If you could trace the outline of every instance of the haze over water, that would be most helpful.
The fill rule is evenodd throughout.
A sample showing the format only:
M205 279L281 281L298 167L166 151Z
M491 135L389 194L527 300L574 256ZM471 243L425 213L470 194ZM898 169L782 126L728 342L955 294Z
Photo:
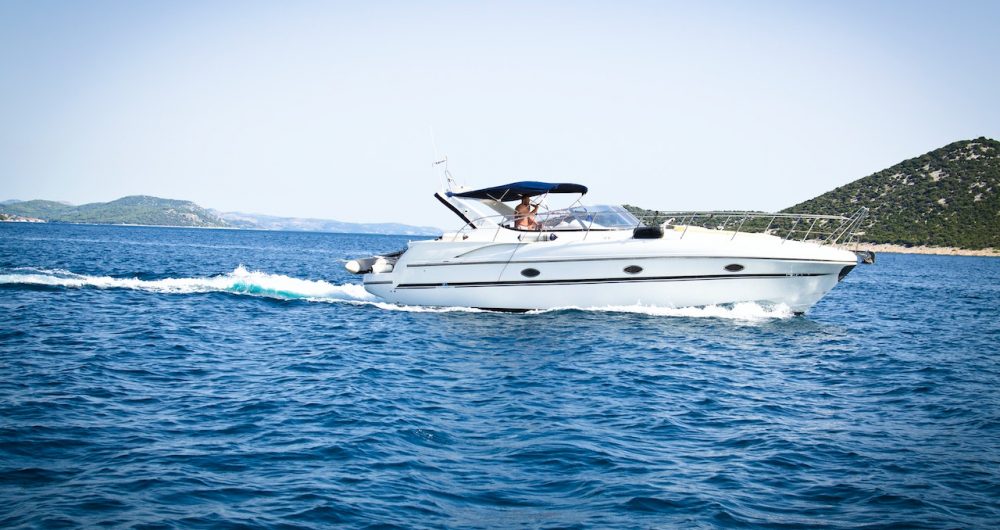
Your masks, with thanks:
M671 310L628 308L511 314L392 306L373 300L343 268L341 260L405 247L403 237L97 226L0 224L0 527L99 526L175 527L245 525L256 527L313 528L334 524L412 527L725 527L840 528L864 525L931 528L992 527L1000 520L1000 360L1000 259L880 254L877 266L859 267L804 318L758 306Z

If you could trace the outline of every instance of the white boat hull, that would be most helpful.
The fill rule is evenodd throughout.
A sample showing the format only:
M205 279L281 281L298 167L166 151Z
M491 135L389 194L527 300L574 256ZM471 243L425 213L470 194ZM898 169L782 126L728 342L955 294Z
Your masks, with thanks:
M389 273L365 275L364 284L367 291L389 302L408 305L473 307L503 310L525 310L576 307L583 308L638 305L674 308L752 302L770 305L784 304L797 313L805 312L837 284L856 263L856 257L850 251L799 242L783 242L769 236L749 237L723 245L711 240L635 240L511 243L415 242Z

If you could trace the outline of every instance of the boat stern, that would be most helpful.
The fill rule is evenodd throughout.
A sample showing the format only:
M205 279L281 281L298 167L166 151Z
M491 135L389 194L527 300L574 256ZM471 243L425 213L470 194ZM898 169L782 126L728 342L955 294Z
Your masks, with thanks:
M387 299L393 287L394 280L392 272L386 273L369 273L364 275L363 280L363 285L366 291L373 295L383 299Z

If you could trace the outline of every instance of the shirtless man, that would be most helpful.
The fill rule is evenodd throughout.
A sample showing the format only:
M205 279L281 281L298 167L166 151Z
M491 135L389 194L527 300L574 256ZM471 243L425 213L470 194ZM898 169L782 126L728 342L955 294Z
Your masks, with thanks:
M540 228L534 218L534 214L539 210L539 205L531 206L529 195L523 195L521 202L515 208L515 228L530 230L537 230Z

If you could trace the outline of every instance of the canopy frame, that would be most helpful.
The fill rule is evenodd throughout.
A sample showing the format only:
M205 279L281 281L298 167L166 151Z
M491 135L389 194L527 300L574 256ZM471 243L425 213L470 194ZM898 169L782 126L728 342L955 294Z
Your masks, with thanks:
M474 199L491 200L502 202L520 200L522 196L530 197L552 193L573 193L586 194L588 190L587 186L571 183L550 183L534 181L522 181L499 186L461 192L447 192L448 197L470 198Z

